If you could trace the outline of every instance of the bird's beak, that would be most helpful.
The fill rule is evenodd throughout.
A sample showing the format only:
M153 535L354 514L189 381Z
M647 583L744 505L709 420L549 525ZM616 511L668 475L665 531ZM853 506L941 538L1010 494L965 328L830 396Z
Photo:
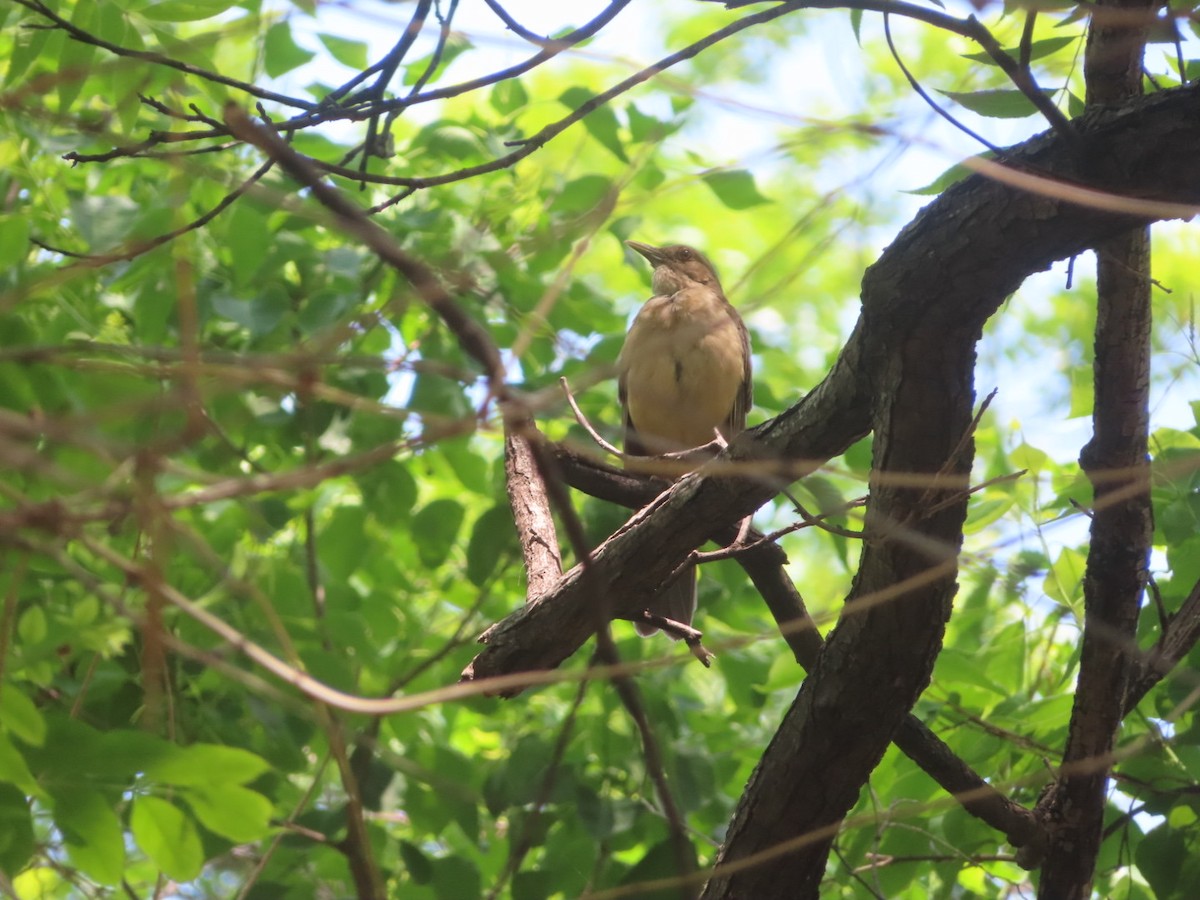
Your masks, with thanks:
M654 266L662 265L665 261L663 253L661 249L638 241L629 240L625 242L628 247L644 257Z

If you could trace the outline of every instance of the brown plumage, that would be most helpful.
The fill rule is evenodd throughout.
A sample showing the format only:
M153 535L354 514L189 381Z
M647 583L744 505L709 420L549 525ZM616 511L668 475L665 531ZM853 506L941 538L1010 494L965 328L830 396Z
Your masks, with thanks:
M626 453L647 457L688 449L710 443L718 431L727 441L743 430L752 399L751 362L748 334L740 317L725 297L714 267L702 253L684 244L656 247L629 240L626 244L654 264L652 283L654 296L642 307L631 326L618 361L618 385L624 420ZM695 572L686 572L652 599L650 611L690 625L695 607ZM637 626L643 635L656 629Z

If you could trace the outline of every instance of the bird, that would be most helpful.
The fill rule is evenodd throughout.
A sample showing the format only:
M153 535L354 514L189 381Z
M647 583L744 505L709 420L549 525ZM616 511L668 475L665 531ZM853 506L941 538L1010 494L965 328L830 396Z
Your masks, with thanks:
M700 447L720 438L727 442L743 430L752 401L751 351L748 332L739 314L726 298L714 266L700 250L680 244L658 247L632 240L625 244L652 264L652 296L639 310L628 332L617 363L619 398L623 414L625 454L635 456L653 456ZM647 611L690 626L696 608L696 574L693 566L653 596ZM646 637L659 629L636 622L638 632Z

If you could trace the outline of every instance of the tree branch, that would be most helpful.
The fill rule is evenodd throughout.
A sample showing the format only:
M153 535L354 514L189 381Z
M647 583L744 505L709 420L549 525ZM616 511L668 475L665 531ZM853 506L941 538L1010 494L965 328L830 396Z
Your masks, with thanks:
M1098 305L1095 336L1093 436L1081 452L1080 464L1093 486L1094 497L1090 544L1083 584L1085 613L1079 673L1060 779L1038 804L1038 811L1049 823L1049 846L1038 895L1045 900L1085 900L1089 898L1102 836L1112 751L1124 713L1141 597L1146 583L1153 532L1148 459L1151 334L1150 234L1145 224L1096 244ZM1145 26L1111 25L1094 18L1089 28L1084 63L1088 105L1113 105L1140 95ZM1158 0L1111 0L1103 5L1125 10L1150 10Z

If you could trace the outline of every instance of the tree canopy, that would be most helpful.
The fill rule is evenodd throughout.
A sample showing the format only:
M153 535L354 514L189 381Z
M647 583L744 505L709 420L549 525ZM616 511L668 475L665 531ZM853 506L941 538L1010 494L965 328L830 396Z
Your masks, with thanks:
M1200 113L1197 9L1188 3L950 5L881 0L524 6L497 0L330 5L304 0L15 0L0 9L0 461L0 895L17 898L547 898L556 897L1193 898L1200 884L1200 357L1195 332ZM621 460L614 367L631 314L650 296L649 271L625 240L693 244L712 258L751 335L755 405L747 431L700 459ZM695 625L640 639L633 628L651 594L691 561L702 563Z

